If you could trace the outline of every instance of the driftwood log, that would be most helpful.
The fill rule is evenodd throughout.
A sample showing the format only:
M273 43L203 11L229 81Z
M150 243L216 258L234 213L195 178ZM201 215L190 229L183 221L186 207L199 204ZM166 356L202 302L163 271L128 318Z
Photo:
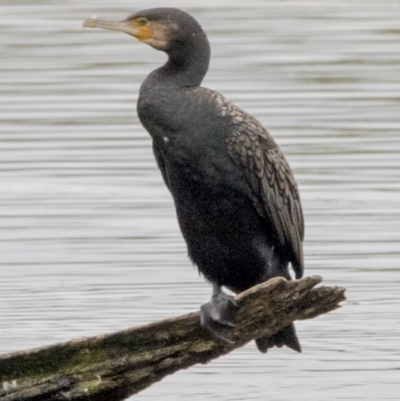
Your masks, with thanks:
M235 331L236 344L227 344L213 337L200 326L200 316L198 312L111 334L87 338L37 349L0 356L0 401L51 401L56 400L115 401L122 400L146 388L170 374L198 363L206 363L235 349L258 337L274 333L295 320L309 319L336 309L345 298L343 288L335 287L314 287L322 281L320 277L314 276L294 281L287 281L282 278L276 278L256 286L237 296L239 307Z

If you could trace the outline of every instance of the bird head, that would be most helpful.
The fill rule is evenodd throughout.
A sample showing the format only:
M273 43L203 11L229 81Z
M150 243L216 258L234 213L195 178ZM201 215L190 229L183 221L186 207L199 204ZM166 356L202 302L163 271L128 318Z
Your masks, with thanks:
M88 19L84 21L83 27L99 28L124 32L153 47L153 48L167 52L172 46L176 46L180 42L187 42L196 36L199 32L203 33L202 29L195 19L188 14L181 10L172 8L152 8L154 9L145 10L138 12L121 21L107 21L95 19Z

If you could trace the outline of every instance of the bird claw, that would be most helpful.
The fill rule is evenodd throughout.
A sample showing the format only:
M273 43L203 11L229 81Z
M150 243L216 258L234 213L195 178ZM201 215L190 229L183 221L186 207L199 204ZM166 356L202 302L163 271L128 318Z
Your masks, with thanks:
M211 301L201 306L201 325L214 335L228 343L235 343L234 338L233 329L235 325L235 317L238 306L233 296L228 295L222 292L220 292L213 295Z

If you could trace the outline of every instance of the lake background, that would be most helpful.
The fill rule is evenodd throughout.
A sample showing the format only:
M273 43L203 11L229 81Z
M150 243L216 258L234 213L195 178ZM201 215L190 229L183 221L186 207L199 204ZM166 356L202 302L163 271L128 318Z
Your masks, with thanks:
M306 221L305 257L307 275L322 274L326 285L346 286L348 301L337 311L314 320L296 323L304 352L299 355L286 348L259 354L253 343L207 365L194 367L169 377L133 398L139 400L277 400L399 400L400 386L400 4L398 0L243 1L233 4L229 0L179 1L160 2L115 0L111 2L50 0L46 1L0 0L0 354L118 330L193 311L210 298L211 290L188 260L171 199L153 159L149 137L138 121L135 109L139 86L149 72L164 62L166 56L122 33L81 29L84 18L121 19L141 9L156 6L178 6L193 14L207 31L212 48L212 62L203 86L215 89L258 118L274 136L288 158L299 184Z

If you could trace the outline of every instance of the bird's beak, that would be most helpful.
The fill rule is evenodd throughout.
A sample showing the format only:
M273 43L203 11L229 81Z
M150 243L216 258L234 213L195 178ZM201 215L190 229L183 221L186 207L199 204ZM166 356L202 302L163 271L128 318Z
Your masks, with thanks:
M124 32L131 35L136 37L140 36L141 29L130 21L129 20L119 21L107 21L95 19L86 19L83 24L83 28L87 27L92 28L99 28Z

